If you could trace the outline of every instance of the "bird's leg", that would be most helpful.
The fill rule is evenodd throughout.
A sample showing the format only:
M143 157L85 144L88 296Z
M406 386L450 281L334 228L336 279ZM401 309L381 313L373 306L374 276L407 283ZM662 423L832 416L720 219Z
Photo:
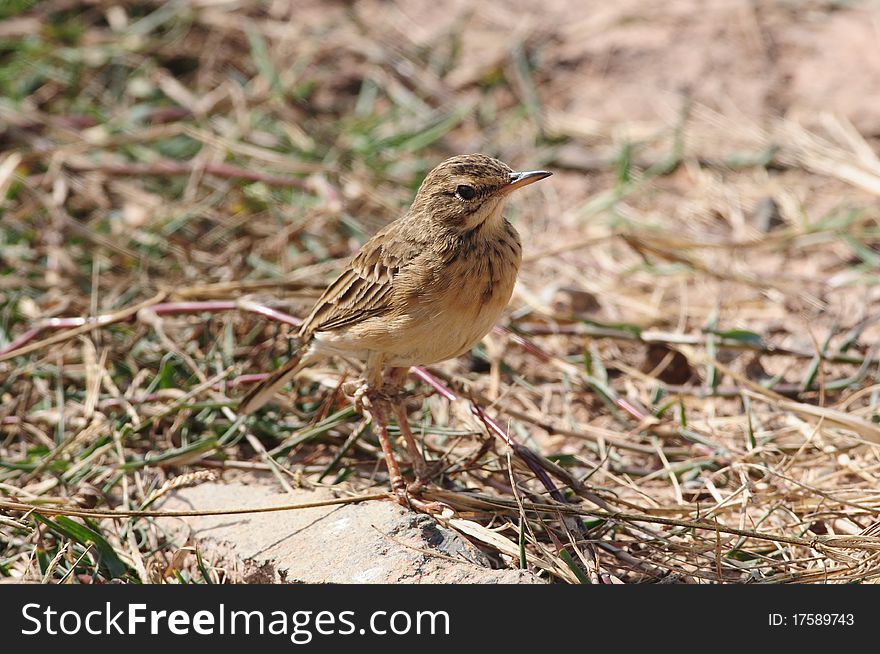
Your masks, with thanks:
M376 426L380 443L389 473L392 494L395 500L403 506L431 514L444 513L450 508L436 502L426 502L418 497L418 492L423 484L422 477L426 466L412 436L400 398L400 389L407 369L394 369L391 376L392 382L386 386L382 384L382 359L372 357L367 360L367 380L355 393L355 402L359 409L365 408L370 414ZM387 409L389 405L393 407L413 461L413 466L420 481L413 487L408 487L401 474L399 465L394 455L387 428L388 424Z
M393 497L400 505L430 514L443 513L448 507L436 502L427 502L417 497L419 489L406 484L401 474L399 465L394 455L387 429L388 424L386 410L389 401L384 393L367 390L366 396L370 404L371 415L378 428L377 430L380 443L389 472L390 482Z
M387 377L387 382L382 384L381 377L374 376L372 385L369 379L352 385L348 384L343 386L344 392L351 392L357 411L370 411L381 404L388 405L392 408L405 442L416 477L415 491L421 488L429 479L429 469L411 431L404 405L403 386L409 369L400 367L391 369Z
M385 400L378 398L371 402L370 410L374 421L378 427L377 433L389 473L391 488L398 501L406 497L407 490L397 461L394 455L387 429L387 416L385 412ZM405 501L400 504L407 505Z
M391 370L388 376L389 381L386 387L389 399L407 448L416 478L415 483L410 486L410 490L417 493L427 482L430 478L429 468L417 444L410 428L402 394L402 390L409 368L398 367Z
M392 407L402 435L403 435L412 464L416 479L414 484L410 486L410 491L417 492L421 489L430 478L429 468L418 446L412 433L408 421L408 417L403 402L399 400L392 401Z

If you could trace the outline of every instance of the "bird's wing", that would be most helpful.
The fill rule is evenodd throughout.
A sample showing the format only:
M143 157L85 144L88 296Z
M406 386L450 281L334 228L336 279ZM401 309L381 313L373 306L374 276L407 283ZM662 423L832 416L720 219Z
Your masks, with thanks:
M395 240L390 233L397 225L391 224L367 242L338 278L328 286L304 322L300 334L306 338L319 331L336 330L388 312L393 307L394 280L403 265L416 255L415 247L403 247L400 241Z

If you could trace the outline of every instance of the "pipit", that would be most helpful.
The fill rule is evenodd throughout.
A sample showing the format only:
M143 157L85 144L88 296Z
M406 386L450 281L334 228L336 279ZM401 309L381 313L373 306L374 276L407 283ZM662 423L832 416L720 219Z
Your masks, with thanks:
M468 351L491 329L511 297L521 259L521 243L517 231L502 214L507 197L513 191L552 175L546 171L516 172L500 161L480 153L449 158L426 175L408 212L385 227L369 240L323 293L298 331L299 346L289 361L248 392L239 405L239 412L246 415L262 407L290 379L316 359L333 355L365 362L365 380L354 396L372 415L389 472L392 491L400 503L410 505L428 477L428 468L411 433L400 393L409 367L451 359ZM394 412L416 476L416 484L406 487L388 437L386 408L389 404Z

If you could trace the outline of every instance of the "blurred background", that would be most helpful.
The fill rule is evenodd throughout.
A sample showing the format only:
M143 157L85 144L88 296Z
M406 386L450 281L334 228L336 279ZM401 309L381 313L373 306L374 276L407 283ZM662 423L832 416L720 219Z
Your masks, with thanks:
M368 435L340 459L335 455L360 423L334 390L341 368L330 363L293 394L286 411L264 414L249 433L227 410L248 375L269 371L287 351L291 327L248 312L219 311L241 298L300 317L344 262L376 230L405 211L425 173L449 155L485 151L519 169L553 169L554 177L511 201L508 214L523 236L526 258L505 325L532 341L545 359L496 332L469 356L436 367L435 373L480 398L519 439L627 509L684 517L710 514L721 523L810 536L870 532L877 506L880 379L876 347L880 334L880 4L855 0L382 1L184 0L164 2L105 0L8 0L0 15L0 494L67 500L91 494L101 506L139 507L176 476L279 465L317 483L361 489L374 484L375 440ZM870 580L877 569L857 551L846 565L800 546L726 539L722 565L709 555L717 534L671 529L650 534L613 521L596 521L591 537L614 545L603 564L623 581L807 580ZM430 449L448 457L447 487L501 492L510 483L502 445L482 442L481 429L423 390L411 407ZM48 570L32 557L34 524L0 524L0 574L56 578L149 577L143 561L170 553L175 545L144 521L135 549L109 520L104 535L126 564L113 572L84 560ZM54 342L56 319L116 315L115 324ZM77 537L57 526L48 544L48 560ZM577 582L569 564L552 560L547 578ZM163 309L119 315L153 298ZM525 470L523 484L539 497L544 491ZM547 525L535 524L535 543L547 541Z

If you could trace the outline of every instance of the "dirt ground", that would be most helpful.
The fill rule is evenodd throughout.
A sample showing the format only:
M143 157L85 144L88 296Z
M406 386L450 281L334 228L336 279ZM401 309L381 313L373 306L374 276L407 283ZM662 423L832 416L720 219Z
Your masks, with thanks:
M623 0L614 3L555 0L539 3L515 0L507 2L483 3L476 9L468 2L358 3L358 12L372 30L387 32L389 40L401 36L423 47L442 39L448 32L459 32L462 64L445 79L456 89L477 82L508 60L513 45L541 44L536 56L534 85L542 107L551 115L559 111L569 120L581 119L587 124L674 123L680 113L683 94L738 121L747 120L762 124L792 113L807 116L825 112L847 118L864 137L880 136L880 109L873 100L880 92L880 59L876 3L797 0L742 1L720 0ZM325 25L335 19L324 16L314 24Z

